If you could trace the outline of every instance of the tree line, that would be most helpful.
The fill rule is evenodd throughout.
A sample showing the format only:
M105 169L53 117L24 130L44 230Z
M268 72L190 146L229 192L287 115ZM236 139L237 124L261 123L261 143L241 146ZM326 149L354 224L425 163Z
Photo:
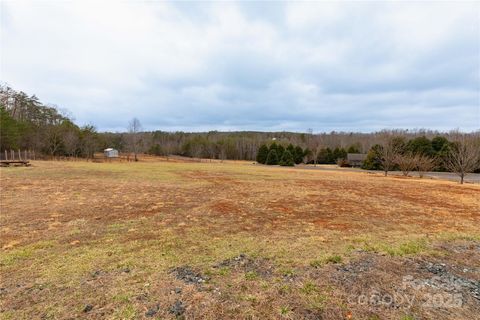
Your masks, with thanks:
M456 173L460 178L460 183L464 183L464 178L468 173L475 172L480 172L480 133L465 134L458 131L453 131L449 133L450 140L442 136L437 136L430 140L424 136L418 137L408 140L404 137L385 133L383 139L383 143L377 144L371 147L363 164L363 169L378 170L383 170L386 176L390 170L401 170L406 177L410 171L417 171L422 178L424 173L430 171L444 171Z
M55 105L45 105L34 95L28 95L21 91L16 91L5 85L0 85L0 150L33 150L41 154L53 156L91 157L98 148L99 136L94 126L90 125L79 127L68 117L66 112L61 112Z
M126 127L125 132L98 132L93 125L78 126L68 113L53 105L44 104L34 95L29 95L21 91L16 91L6 85L0 85L0 151L7 150L27 149L52 157L78 157L91 158L95 153L109 147L115 148L123 153L132 153L137 160L137 154L144 153L155 155L178 155L197 158L224 159L257 161L261 163L289 165L301 163L346 165L347 153L368 153L363 168L374 170L402 170L405 174L414 169L420 172L434 170L455 172L459 170L464 172L478 170L478 162L480 131L464 134L457 131L441 132L430 130L386 130L370 133L334 132L314 134L309 128L305 133L289 132L260 132L250 131L228 132L182 132L148 131L143 130L139 120L134 117Z

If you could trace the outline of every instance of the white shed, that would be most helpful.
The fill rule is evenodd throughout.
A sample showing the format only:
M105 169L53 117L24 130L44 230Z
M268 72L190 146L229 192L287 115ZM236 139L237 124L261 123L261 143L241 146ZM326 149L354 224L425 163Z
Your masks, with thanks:
M117 158L119 156L118 151L118 150L112 148L108 148L104 150L104 156L108 158Z

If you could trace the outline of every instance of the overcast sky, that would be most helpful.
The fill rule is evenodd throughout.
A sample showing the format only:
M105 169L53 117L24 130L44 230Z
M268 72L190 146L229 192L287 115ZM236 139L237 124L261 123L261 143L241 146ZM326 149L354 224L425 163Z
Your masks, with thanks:
M79 124L93 123L99 130L123 131L132 117L138 117L145 129L199 131L218 130L305 131L310 127L316 132L336 130L369 132L385 128L416 128L477 130L480 126L480 2L397 3L387 2L298 3L286 2L134 2L43 1L39 2L1 1L1 80L16 89L37 95L41 100L69 110Z

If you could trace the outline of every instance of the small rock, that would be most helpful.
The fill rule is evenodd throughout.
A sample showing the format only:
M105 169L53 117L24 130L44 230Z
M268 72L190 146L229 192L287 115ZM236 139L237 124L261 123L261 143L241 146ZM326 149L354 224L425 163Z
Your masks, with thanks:
M158 304L154 306L150 308L149 308L145 314L146 317L154 317L158 312L160 308L159 304Z
M176 294L180 294L182 291L182 289L180 288L175 288L175 290L174 290Z
M185 307L181 301L179 300L177 300L171 307L169 312L177 317L178 317L182 316L185 311Z
M84 313L88 313L89 312L93 309L93 305L87 304L83 310Z
M194 271L191 267L187 266L181 266L183 267L178 267L172 270L171 273L175 275L176 278L185 282L185 283L192 284L201 284L209 280L209 277L203 275L199 273Z
M97 270L92 273L92 277L95 277L93 278L100 276L102 272L100 271L102 270Z

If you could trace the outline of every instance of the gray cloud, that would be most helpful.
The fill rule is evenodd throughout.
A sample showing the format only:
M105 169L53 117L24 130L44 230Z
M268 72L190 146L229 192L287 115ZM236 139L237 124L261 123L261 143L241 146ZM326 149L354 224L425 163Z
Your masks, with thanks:
M480 38L479 3L248 3L183 3L147 2L98 3L85 1L71 2L13 2L2 2L1 29L1 79L18 89L37 94L43 101L52 102L71 111L79 123L94 123L100 130L124 130L130 118L139 117L147 129L174 130L287 130L302 131L312 127L315 131L346 130L370 131L389 127L475 130L480 127Z

